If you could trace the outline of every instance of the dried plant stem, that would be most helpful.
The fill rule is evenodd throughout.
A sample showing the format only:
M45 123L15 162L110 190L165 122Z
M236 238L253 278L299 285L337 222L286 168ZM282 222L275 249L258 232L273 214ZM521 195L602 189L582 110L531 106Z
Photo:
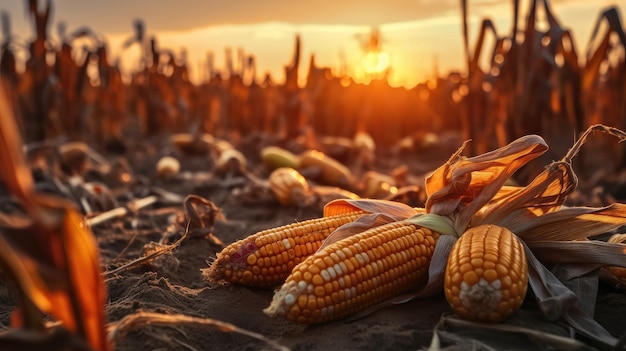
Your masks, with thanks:
M138 234L136 228L131 238L124 248L123 248L113 260L114 263L118 261L126 252L136 240Z
M589 135L593 132L599 131L609 135L614 136L618 138L620 143L626 141L626 133L619 129L601 124L597 124L590 127L584 132L580 136L573 146L569 149L566 155L564 156L563 161L571 164L573 159L579 152Z
M179 246L189 235L189 222L183 236L179 240L168 246L154 252L150 254L136 259L115 269L108 271L104 272L103 276L107 279L121 272L140 265L161 255L169 252L173 250Z
M289 351L287 347L279 344L272 340L260 334L237 327L232 324L208 318L202 318L179 314L164 314L152 312L136 312L108 325L108 336L111 341L114 342L122 338L128 333L144 326L155 326L178 327L182 325L207 327L224 332L234 332L240 334L245 335L263 342L277 350Z
M158 196L152 195L147 197L135 200L128 203L125 207L121 207L110 210L93 217L86 220L88 225L92 227L103 223L115 218L122 217L126 215L130 212L134 212L142 208L152 205L158 201Z

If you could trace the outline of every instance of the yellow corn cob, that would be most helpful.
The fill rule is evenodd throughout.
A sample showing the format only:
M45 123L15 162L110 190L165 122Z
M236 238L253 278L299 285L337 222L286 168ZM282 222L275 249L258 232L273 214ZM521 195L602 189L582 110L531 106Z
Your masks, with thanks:
M217 254L217 259L204 273L205 278L211 281L223 283L234 283L252 286L269 287L282 284L295 266L318 249L327 236L340 226L355 220L366 212L360 211L353 211L348 213L304 221L262 231L229 245Z
M285 167L281 167L276 169L269 175L268 180L271 190L275 197L281 204L286 206L293 205L304 207L311 205L315 201L315 197L310 188L306 178L293 168Z
M296 266L281 288L274 296L272 304L263 311L270 316L284 316L290 320L308 324L322 323L348 316L384 301L425 282L430 262L439 233L404 221L399 221L370 229L336 242L325 247Z
M482 225L466 231L455 244L449 256L445 275L444 288L446 298L453 310L460 316L465 319L484 322L501 322L518 310L522 303L526 294L528 279L528 271L526 257L520 240L511 232L505 228L493 225Z

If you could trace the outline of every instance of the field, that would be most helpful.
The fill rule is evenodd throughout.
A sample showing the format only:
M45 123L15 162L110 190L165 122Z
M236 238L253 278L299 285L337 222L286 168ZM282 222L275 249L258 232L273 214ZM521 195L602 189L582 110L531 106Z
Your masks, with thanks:
M622 346L626 297L618 269L624 267L622 230L626 220L626 155L620 142L626 138L626 36L617 7L605 8L583 55L546 0L515 8L527 16L507 34L498 33L490 20L483 20L476 45L468 43L467 4L461 0L467 67L409 89L389 86L382 71L368 84L357 83L311 61L306 78L297 76L302 62L300 37L295 36L293 57L287 59L285 83L277 83L269 76L257 83L254 55L231 55L228 72L213 71L202 83L190 82L186 61L147 36L142 21L135 22L136 33L124 45L141 47L144 54L135 72L121 72L107 55L106 42L87 28L79 28L54 41L48 33L50 3L29 2L35 38L29 45L23 71L19 67L7 24L0 59L0 180L0 266L3 278L0 287L0 349L101 350L337 349L348 350L467 350L498 350L605 349ZM365 315L310 326L264 315L278 286L256 287L212 281L203 273L225 247L256 232L324 216L324 206L333 200L359 198L393 201L445 217L464 230L486 222L514 228L536 258L530 287L520 310L500 324L468 322L455 315L440 287L434 295L395 304ZM281 196L271 179L277 168L292 166L300 175L302 192ZM304 166L304 155L315 149L326 159ZM550 213L563 213L559 228L546 218ZM484 39L494 34L494 47L486 48ZM464 223L463 216L474 203L477 207ZM561 280L550 285L541 272ZM455 179L445 166L467 176ZM280 147L280 155L264 153L271 147ZM453 212L440 210L449 202L455 204ZM481 55L491 55L486 68ZM524 218L537 227L524 227ZM539 12L545 23L537 24Z

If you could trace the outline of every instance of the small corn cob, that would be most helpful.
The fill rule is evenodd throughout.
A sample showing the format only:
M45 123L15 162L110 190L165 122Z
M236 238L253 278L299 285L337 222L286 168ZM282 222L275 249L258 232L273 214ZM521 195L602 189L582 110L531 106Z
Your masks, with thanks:
M362 196L366 198L383 198L398 190L396 186L396 181L391 177L387 175L377 172L373 171L368 171L363 174L361 181Z
M283 283L294 267L308 256L316 252L328 235L341 225L354 221L366 212L360 211L353 211L348 213L308 220L262 231L229 245L217 254L217 259L204 273L205 278L211 281L223 283L233 283L251 286L266 287L276 286Z
M293 205L304 207L311 205L314 201L315 197L311 190L307 181L299 172L292 168L286 167L281 167L276 169L269 175L268 180L271 190L275 197L281 204L286 206Z
M271 169L275 169L283 167L287 167L295 169L298 169L300 165L300 161L299 156L294 154L287 150L276 146L267 146L261 150L260 154L262 163Z
M449 256L445 275L444 288L446 298L453 310L464 319L485 322L501 322L518 310L524 299L527 290L528 276L527 262L522 243L515 235L506 228L493 225L481 225L466 231L454 245Z
M275 294L272 303L263 311L271 317L283 316L292 321L309 324L323 323L348 316L384 301L425 282L429 265L439 233L404 221L399 221L370 229L336 242L325 247L296 266L279 291Z
M178 174L181 168L180 163L177 158L170 156L165 156L160 158L156 165L156 169L157 177L161 179L168 179L172 178Z
M354 177L350 170L345 165L324 153L316 150L308 150L300 155L300 169L313 168L319 168L321 172L321 181L329 185L337 186L345 188L353 185Z

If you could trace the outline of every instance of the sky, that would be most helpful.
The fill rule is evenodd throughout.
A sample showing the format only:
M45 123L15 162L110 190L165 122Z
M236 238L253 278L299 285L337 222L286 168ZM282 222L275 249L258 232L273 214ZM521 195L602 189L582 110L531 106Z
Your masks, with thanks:
M459 0L319 0L312 2L276 0L241 0L219 1L187 0L172 1L166 0L56 0L50 31L54 35L59 20L64 21L69 32L85 25L107 39L110 51L124 69L132 69L137 61L138 50L121 50L122 43L133 34L133 21L140 17L145 23L148 35L156 35L159 47L179 52L185 47L192 76L198 81L204 73L207 52L213 52L217 69L224 66L224 49L230 46L235 53L239 49L255 56L259 77L269 72L277 82L283 80L283 67L290 62L294 48L294 38L297 33L302 37L302 68L307 69L311 53L315 53L317 65L331 67L336 73L344 64L349 74L361 80L365 72L364 53L360 44L375 27L381 32L381 48L391 68L390 80L393 85L411 86L432 77L437 66L439 73L464 69L464 61ZM572 30L578 51L583 52L595 23L601 11L608 6L618 6L623 18L626 14L626 0L554 0L549 2L562 25ZM488 17L492 19L500 35L509 35L512 25L512 0L469 0L470 38L476 37L481 19ZM10 16L12 33L22 40L32 39L33 31L25 9L26 0L2 0L0 10L6 11ZM520 20L524 20L528 7L528 0L522 0Z

